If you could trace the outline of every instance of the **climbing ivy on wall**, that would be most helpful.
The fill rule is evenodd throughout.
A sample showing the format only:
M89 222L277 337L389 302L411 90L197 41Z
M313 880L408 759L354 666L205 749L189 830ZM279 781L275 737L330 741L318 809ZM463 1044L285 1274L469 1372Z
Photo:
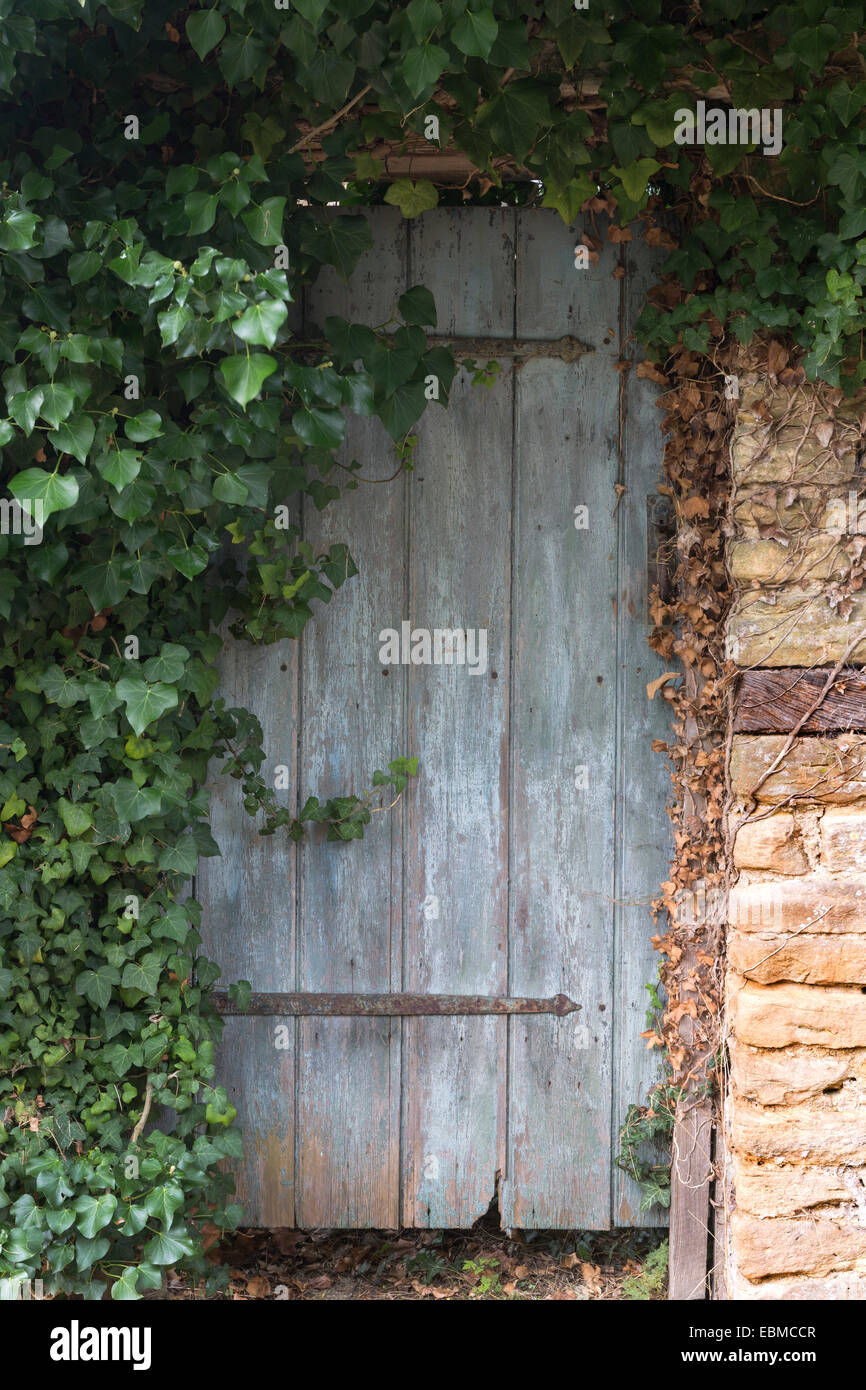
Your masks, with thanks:
M311 801L291 824L268 790L258 721L219 699L214 664L229 609L235 635L254 643L290 640L356 571L344 545L315 554L295 524L299 496L323 508L354 480L336 460L350 415L377 416L408 464L415 425L432 393L445 406L457 365L448 350L427 344L436 305L421 285L401 297L387 326L325 320L320 341L298 342L292 327L299 295L326 265L347 277L371 241L366 221L350 209L378 198L384 169L370 147L414 134L463 150L480 172L474 188L489 197L503 161L537 181L538 199L570 221L606 208L624 224L643 212L648 239L669 243L656 211L672 207L686 228L665 265L672 279L644 313L640 332L661 361L675 344L710 355L724 337L771 329L800 345L809 375L860 382L866 243L864 6L722 4L681 5L470 0L226 0L185 10L169 0L0 0L0 448L2 452L0 814L0 1275L42 1276L47 1292L136 1299L176 1264L210 1276L205 1249L242 1215L217 1164L241 1151L226 1093L214 1083L213 1048L220 1026L208 996L219 970L201 954L201 908L184 893L199 856L219 852L208 828L208 764L243 781L246 806L268 832L324 821L333 840L358 839L370 818L369 795ZM782 150L677 143L678 111L699 102L782 110ZM386 184L385 199L413 217L439 200L433 182L403 178ZM416 764L397 756L371 783L401 791Z

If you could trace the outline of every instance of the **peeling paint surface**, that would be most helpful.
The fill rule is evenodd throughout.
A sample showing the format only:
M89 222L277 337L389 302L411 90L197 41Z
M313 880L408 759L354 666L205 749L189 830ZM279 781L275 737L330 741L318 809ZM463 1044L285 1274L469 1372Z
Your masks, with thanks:
M431 403L420 422L414 470L379 485L362 483L321 513L305 505L303 533L316 547L346 540L362 573L317 612L302 640L259 651L230 642L220 664L228 703L247 703L264 723L267 766L290 768L286 804L367 787L372 770L399 753L420 756L420 776L360 842L330 846L316 830L302 846L255 834L233 782L215 784L216 833L224 858L203 861L197 883L211 954L223 965L223 982L245 977L257 993L416 994L546 997L565 994L582 1008L565 1016L228 1017L219 1066L248 1138L240 1181L250 1223L319 1227L469 1227L498 1199L504 1226L523 1229L650 1224L629 1181L614 1165L618 1125L655 1078L656 1062L644 1049L645 982L655 976L649 909L670 858L665 766L649 744L667 733L664 701L647 702L644 687L662 668L646 645L647 497L655 492L662 462L653 387L612 365L635 350L627 341L654 264L644 244L606 245L596 267L574 268L574 232L546 211L499 208L438 209L407 224L390 208L368 210L376 242L348 284L324 273L300 307L305 335L331 313L360 322L385 322L404 288L426 283L437 301L438 335L529 340L575 338L591 352L509 360L490 391L458 376L447 411ZM378 633L406 621L417 628L485 630L487 666L380 664ZM371 480L394 474L393 445L377 422L351 417L347 454Z

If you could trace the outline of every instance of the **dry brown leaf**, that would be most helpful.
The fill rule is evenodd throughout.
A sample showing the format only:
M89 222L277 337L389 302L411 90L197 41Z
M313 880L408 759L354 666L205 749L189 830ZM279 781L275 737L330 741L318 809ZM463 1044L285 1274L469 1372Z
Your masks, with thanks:
M771 376L776 376L787 366L789 359L789 350L777 340L773 339L768 346L767 365L768 372Z
M684 674L680 671L668 671L646 684L646 691L649 699L653 700L656 694L668 681L680 678Z
M832 421L828 420L821 423L815 427L815 433L821 445L826 448L829 444L833 436L834 430L834 425Z
M636 376L641 379L648 379L666 387L670 384L668 379L659 369L656 365L645 359L638 364L636 371Z
M691 520L697 517L708 517L710 512L710 508L708 500L704 497L698 494L693 494L682 503L682 512L686 519Z

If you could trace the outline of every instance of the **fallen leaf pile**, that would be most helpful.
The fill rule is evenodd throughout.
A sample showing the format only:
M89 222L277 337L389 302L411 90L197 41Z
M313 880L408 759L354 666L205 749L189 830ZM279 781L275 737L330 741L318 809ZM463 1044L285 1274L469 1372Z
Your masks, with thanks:
M506 1235L491 1214L467 1231L299 1231L286 1228L243 1231L210 1252L209 1259L229 1266L229 1287L215 1298L234 1301L427 1300L433 1301L476 1300L584 1301L624 1299L623 1281L639 1277L645 1260L665 1232L633 1230L603 1233L567 1232L538 1233L530 1240L520 1233ZM191 1284L188 1277L172 1273L163 1292L149 1297L186 1300L205 1299L204 1287Z

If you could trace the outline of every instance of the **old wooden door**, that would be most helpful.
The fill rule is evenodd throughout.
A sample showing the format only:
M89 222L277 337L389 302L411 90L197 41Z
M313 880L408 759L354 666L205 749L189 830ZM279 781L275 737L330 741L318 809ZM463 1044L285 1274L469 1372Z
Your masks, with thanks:
M222 694L255 710L265 727L268 769L290 767L287 803L367 787L371 770L397 754L419 755L420 775L393 811L376 817L364 841L344 845L258 837L230 780L215 783L215 832L224 857L203 862L197 883L211 947L226 980L245 978L259 991L425 992L571 996L582 1008L571 1016L410 1018L229 1018L219 1072L239 1113L248 1145L238 1184L251 1224L314 1227L469 1227L498 1196L503 1226L536 1229L642 1224L635 1188L613 1164L619 1123L656 1075L641 1038L654 962L648 904L668 870L667 771L649 743L665 733L664 709L644 689L661 668L646 645L647 514L659 477L660 441L654 388L616 365L637 355L629 336L654 269L643 242L606 247L596 267L575 268L575 236L552 211L502 209L437 209L408 224L389 208L368 212L376 240L349 283L322 279L303 306L307 329L331 313L373 324L390 319L399 292L421 282L436 294L440 333L500 338L503 375L491 389L457 380L448 410L429 405L420 425L415 471L350 491L323 513L304 509L304 534L315 542L348 541L361 572L315 618L302 641L264 649L230 645L222 662ZM409 620L414 628L486 631L487 665L382 665L380 633ZM352 424L350 450L369 480L395 474L394 448L376 421ZM508 339L552 340L571 334L593 350L574 361L541 354L512 367Z

